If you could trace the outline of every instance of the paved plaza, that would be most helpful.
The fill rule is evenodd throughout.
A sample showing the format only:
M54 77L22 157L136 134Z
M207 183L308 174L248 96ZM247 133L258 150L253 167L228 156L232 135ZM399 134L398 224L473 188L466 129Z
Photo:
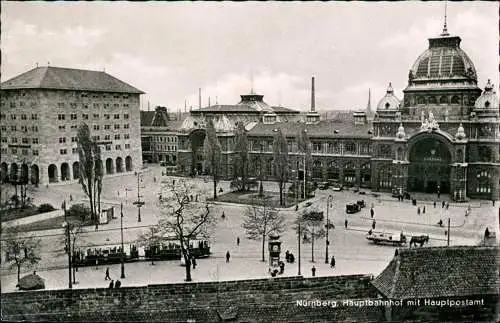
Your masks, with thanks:
M486 227L493 231L498 231L498 206L493 207L491 202L474 200L466 204L450 204L449 209L442 208L439 200L435 208L431 195L426 201L418 200L416 207L408 201L400 202L385 193L374 197L369 190L363 195L350 191L334 192L330 190L318 191L311 201L326 213L326 201L329 194L333 196L333 206L329 211L329 217L336 227L329 231L329 256L335 255L337 267L331 268L325 261L326 239L322 238L315 241L313 264L311 243L302 243L301 248L301 275L310 276L312 266L317 267L316 275L379 274L393 257L395 247L374 245L366 240L365 236L373 221L370 215L370 206L374 207L376 223L375 232L398 233L402 231L409 235L427 234L430 238L428 246L446 246L448 237L445 233L448 219L450 219L450 245L475 245L480 243ZM211 257L199 260L196 269L192 271L193 281L215 281L269 277L267 270L267 243L266 248L266 262L261 262L261 241L247 240L241 225L246 206L236 204L215 202L213 209L219 220L211 241L212 253ZM132 174L104 179L103 203L116 206L124 202L124 243L134 243L138 235L155 223L160 215L157 205L162 180L171 180L175 178L162 176L160 167L150 167L144 170L140 184L142 198L147 202L142 211L142 221L137 223L137 209L131 203L137 196L137 178ZM35 271L46 279L46 289L67 288L67 258L63 251L64 239L62 228L31 233L42 240L42 261L35 267L24 272ZM121 280L123 286L131 286L164 283L183 282L186 272L179 261L155 261L155 265L143 261L126 264L126 278ZM42 187L35 193L35 204L47 202L57 206L71 194L75 202L85 199L78 183L66 185ZM118 218L100 227L97 233L93 227L88 227L79 244L83 246L120 243L120 222ZM282 210L287 220L287 229L281 236L283 254L287 250L295 254L296 260L294 264L286 264L284 276L298 275L298 240L292 224L296 215L293 207ZM106 287L108 282L103 280L106 266L78 268L76 288L87 288ZM17 291L15 271L7 268L3 261L1 273L2 292ZM346 215L345 204L364 198L367 206L358 213ZM212 182L197 178L187 180L195 182L211 194ZM112 279L119 278L120 264L109 266ZM268 191L277 191L277 183L265 182L263 187ZM226 263L224 255L228 250L232 256L230 262ZM227 192L230 183L224 182L219 185ZM423 209L425 205L426 213L417 214L417 208ZM437 225L440 218L445 223L444 228ZM465 217L465 211L470 206L470 216ZM219 217L224 210L226 217L224 221ZM241 243L237 247L236 240L239 236ZM125 195L125 187L130 189ZM349 224L345 229L346 218Z

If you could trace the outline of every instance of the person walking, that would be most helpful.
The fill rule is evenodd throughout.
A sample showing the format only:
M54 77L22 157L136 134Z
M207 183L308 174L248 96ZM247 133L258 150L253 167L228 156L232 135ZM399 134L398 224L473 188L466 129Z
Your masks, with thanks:
M375 230L376 224L376 220L374 219L372 223L372 229Z
M423 205L422 214L425 214L426 212L426 207L424 206Z
M105 280L111 280L110 274L109 272L109 268L110 267L106 268L105 276Z
M237 246L241 245L240 244L240 239L238 236L236 242L237 242Z
M316 273L316 269L314 265L313 265L312 269L311 267L312 277L315 277Z
M444 208L446 203L443 199L442 204L442 208Z
M434 201L433 204L434 208L436 208L436 201Z
M229 263L230 259L230 253L228 250L226 253L226 263Z
M331 257L330 266L332 268L334 268L336 264L335 257L333 256Z
M290 261L290 254L289 250L286 250L285 255L286 262L289 263Z
M109 285L109 288L114 288L114 282L112 279Z
M196 259L193 255L192 260L193 271L195 269L197 264Z
M70 195L70 199L69 197L70 202L73 201L73 198L71 194Z
M345 229L347 229L348 225L348 221L349 220L345 219Z
M446 210L450 209L449 208L449 203L446 203Z
M372 218L374 217L374 211L373 206L370 210L371 219Z
M420 215L421 211L420 207L418 207L417 210L417 215Z
M121 281L119 280L117 280L114 285L114 288L118 288L121 287Z
M221 217L224 221L225 218L225 213L223 210Z

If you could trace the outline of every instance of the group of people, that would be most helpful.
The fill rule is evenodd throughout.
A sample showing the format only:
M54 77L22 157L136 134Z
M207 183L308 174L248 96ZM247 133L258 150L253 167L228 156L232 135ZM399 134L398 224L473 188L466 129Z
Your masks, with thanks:
M106 267L105 277L105 281L108 280L110 280L109 288L119 288L121 285L121 281L117 279L116 282L110 277L109 266L107 269Z
M287 250L285 253L285 258L287 263L294 263L295 259L295 257L292 253Z

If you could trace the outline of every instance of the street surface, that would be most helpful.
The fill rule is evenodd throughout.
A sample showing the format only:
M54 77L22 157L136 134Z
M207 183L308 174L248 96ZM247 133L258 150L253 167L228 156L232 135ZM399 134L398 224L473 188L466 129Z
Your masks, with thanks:
M411 205L410 201L399 202L385 193L375 198L368 190L364 196L350 191L337 192L316 190L316 195L311 201L326 213L327 195L332 194L333 206L329 211L329 217L336 227L329 231L329 256L335 255L337 265L332 269L325 261L326 238L317 239L314 245L314 264L311 243L302 243L301 248L301 275L310 276L312 265L316 267L316 275L379 274L394 256L395 247L370 244L364 236L371 227L370 206L374 206L376 225L375 231L396 234L402 231L407 235L427 234L430 238L428 246L445 246L447 242L447 222L450 218L450 245L475 245L480 243L486 227L498 233L498 206L494 207L487 201L472 200L469 204L450 204L448 211L438 202L435 209L432 200L418 202L417 206ZM198 266L192 272L193 281L209 281L260 278L269 277L267 261L267 242L265 256L267 262L261 262L262 241L248 240L241 226L243 215L247 206L243 205L216 202L213 207L218 223L211 240L212 254L210 258L198 260ZM140 187L141 200L147 201L141 212L142 222L137 222L137 209L132 203L137 197L137 177L132 174L104 179L102 200L104 204L115 206L115 218L108 224L100 225L98 231L88 226L77 245L84 246L120 243L120 233L119 204L123 203L124 244L134 243L139 235L146 231L147 227L156 223L161 214L157 204L162 181L180 178L161 175L161 167L151 166L143 172ZM32 269L25 269L22 275L33 270L46 279L46 289L68 288L67 257L64 253L63 228L30 233L41 239L42 261ZM185 270L178 261L155 261L155 265L146 262L126 263L126 279L121 279L123 287L152 284L182 282L185 276ZM68 203L70 194L75 202L86 200L79 183L65 185L42 187L35 192L35 204L50 203L59 208L64 198ZM281 236L283 259L286 249L293 253L296 260L294 264L286 263L285 275L298 275L298 238L292 224L296 215L293 207L281 211L287 219L287 229ZM108 282L104 280L106 266L79 268L75 288L107 287ZM15 270L8 268L8 264L2 261L1 274L2 292L17 291ZM345 203L364 199L367 206L357 214L345 214ZM187 180L195 182L211 196L212 182L197 178ZM109 266L112 279L118 279L120 274L120 264ZM272 182L264 182L264 190L277 191L278 185ZM219 184L226 193L229 188L229 182ZM417 207L426 208L426 213L417 215ZM472 212L467 218L464 212L470 204ZM226 263L225 255L228 250L231 255L230 263ZM440 219L445 223L443 227L436 225ZM238 237L242 240L240 246L235 245ZM348 219L348 229L343 226ZM224 210L225 220L220 217Z

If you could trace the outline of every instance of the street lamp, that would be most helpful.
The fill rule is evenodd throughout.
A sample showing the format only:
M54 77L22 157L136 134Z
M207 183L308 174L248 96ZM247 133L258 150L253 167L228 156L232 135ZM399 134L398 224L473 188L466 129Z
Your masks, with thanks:
M123 234L123 203L121 203L121 215L120 219L121 239L121 252L120 256L121 266L121 276L120 276L123 280L125 277L124 258L124 253Z
M332 195L328 195L327 202L327 208L326 233L325 252L325 263L328 264L329 262L329 243L330 245L329 238L329 230L330 226L329 219L329 209L332 207L333 197Z
M142 174L138 172L137 175L137 201L133 202L134 205L137 205L138 211L138 222L141 222L141 214L140 209L145 203L145 202L140 200L141 195L140 194L140 180L142 180L141 176Z
M68 222L66 220L62 225L66 232L65 231L67 241L68 257L68 273L69 277L68 284L69 289L72 289L72 282L71 263L71 243L70 230L70 226ZM64 207L64 211L66 215L66 210Z
M126 188L125 187L126 199L126 205L128 202L128 192L131 191L132 191L132 189Z

